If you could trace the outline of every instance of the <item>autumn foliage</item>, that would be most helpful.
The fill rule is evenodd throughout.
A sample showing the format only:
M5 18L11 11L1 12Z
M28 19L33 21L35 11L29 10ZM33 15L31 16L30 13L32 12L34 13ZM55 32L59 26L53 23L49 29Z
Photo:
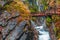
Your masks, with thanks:
M5 7L4 7L12 16L15 15L15 12L19 12L19 15L21 15L17 18L18 22L19 22L26 19L29 20L31 16L30 12L27 6L25 5L24 4L22 1L14 1L9 4L5 5Z

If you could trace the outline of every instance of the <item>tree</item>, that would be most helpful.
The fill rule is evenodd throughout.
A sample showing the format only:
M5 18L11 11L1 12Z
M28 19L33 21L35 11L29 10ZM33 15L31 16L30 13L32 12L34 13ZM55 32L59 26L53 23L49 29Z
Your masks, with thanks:
M30 17L30 12L27 6L25 5L23 5L25 4L21 1L16 0L15 2L15 0L9 3L10 4L5 4L4 9L8 11L12 16L15 15L15 12L19 12L19 16L20 15L17 19L19 23L22 19L23 20L28 19L29 21Z
M46 10L48 7L47 0L41 0L42 2L43 7L44 5L43 10Z
M36 3L37 0L27 0L25 1L29 3L27 3L30 11L33 12L38 12L38 5Z
M60 16L58 15L53 15L52 18L54 22L55 27L54 30L56 34L56 36L59 40L60 36Z
M46 18L46 23L49 28L51 25L52 19L49 17Z

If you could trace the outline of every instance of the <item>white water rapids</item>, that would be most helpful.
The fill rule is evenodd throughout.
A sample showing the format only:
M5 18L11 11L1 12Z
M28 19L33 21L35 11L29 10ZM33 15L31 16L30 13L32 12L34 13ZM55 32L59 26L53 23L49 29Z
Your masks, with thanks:
M43 20L40 20L43 23L39 26L36 25L35 22L31 21L34 27L35 26L35 28L40 33L38 34L39 37L38 40L51 40L50 36L49 36L49 32L48 29L46 28L46 24L45 23L44 17ZM44 20L44 21L43 21Z

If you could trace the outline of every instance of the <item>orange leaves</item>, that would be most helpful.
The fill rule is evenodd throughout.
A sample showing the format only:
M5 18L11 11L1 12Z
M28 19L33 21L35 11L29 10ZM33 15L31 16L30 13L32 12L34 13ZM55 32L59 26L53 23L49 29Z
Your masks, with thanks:
M54 7L55 3L54 0L49 0L49 5L50 7Z
M17 23L19 23L24 20L23 19L22 17L18 17L17 19Z
M58 15L52 15L52 18L54 22L55 26L55 27L60 28L60 16Z
M55 24L56 27L60 27L60 21L57 21Z

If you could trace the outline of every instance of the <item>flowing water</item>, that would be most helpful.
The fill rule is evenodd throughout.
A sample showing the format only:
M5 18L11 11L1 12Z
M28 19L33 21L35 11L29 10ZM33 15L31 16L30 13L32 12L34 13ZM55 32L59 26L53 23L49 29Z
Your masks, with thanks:
M46 28L45 19L44 17L40 17L43 19L40 19L41 23L40 21L41 25L39 26L34 24L36 23L32 22L34 21L31 21L33 25L35 25L35 29L39 32L38 35L39 36L38 40L51 40L49 34L48 28Z

